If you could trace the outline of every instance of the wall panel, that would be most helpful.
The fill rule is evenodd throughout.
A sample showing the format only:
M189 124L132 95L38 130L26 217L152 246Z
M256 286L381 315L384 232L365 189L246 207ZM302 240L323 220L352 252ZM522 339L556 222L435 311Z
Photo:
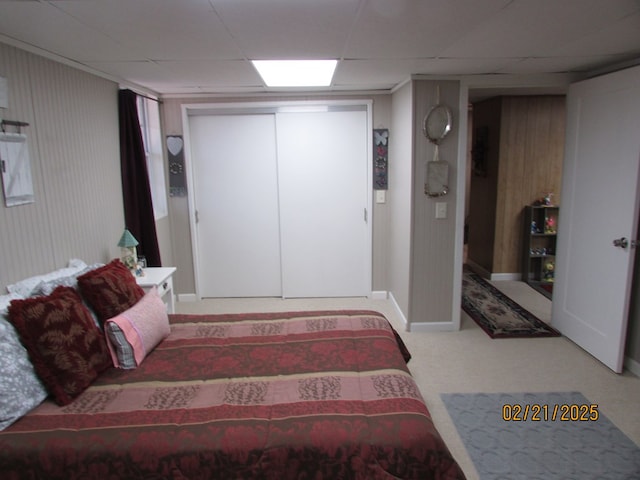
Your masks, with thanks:
M4 44L0 44L0 76L7 78L9 90L9 108L1 112L4 118L29 122L30 126L23 129L28 136L36 203L8 208L4 206L4 198L0 207L0 282L3 286L25 277L65 266L70 258L77 257L89 262L104 261L118 255L117 244L124 222L120 177L117 102L118 84Z
M389 213L388 233L389 237L388 272L387 288L404 317L405 321L409 322L411 259L412 240L411 235L412 223L413 173L414 167L413 160L413 133L414 129L413 100L413 83L407 83L393 93L392 110L392 121L390 134L389 157L389 189L388 193Z
M457 189L458 136L461 123L458 102L460 91L459 83L455 81L426 81L420 80L414 82L414 155L412 235L411 288L409 318L411 324L440 322L447 323L452 321L454 265L456 220L456 205L459 197ZM453 116L452 132L439 145L439 159L449 163L449 192L445 197L431 198L424 194L427 162L434 160L435 150L423 133L423 120L430 108L439 103L443 103L451 108ZM435 219L435 211L436 203L444 203L447 207L447 218Z

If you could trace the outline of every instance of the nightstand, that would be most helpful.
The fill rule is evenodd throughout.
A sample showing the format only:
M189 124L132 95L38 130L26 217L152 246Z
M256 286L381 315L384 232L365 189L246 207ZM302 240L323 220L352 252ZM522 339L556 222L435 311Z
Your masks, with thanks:
M173 289L173 275L176 271L176 267L148 267L144 269L144 276L135 276L138 285L142 287L145 292L147 292L156 285L158 293L167 307L167 312L171 314L175 313L175 309Z

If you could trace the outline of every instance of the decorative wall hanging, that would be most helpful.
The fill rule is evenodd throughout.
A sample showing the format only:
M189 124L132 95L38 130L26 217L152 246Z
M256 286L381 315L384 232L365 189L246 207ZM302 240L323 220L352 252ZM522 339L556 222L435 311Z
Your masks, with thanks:
M388 151L389 133L388 129L374 129L374 168L373 172L374 176L373 185L374 190L388 190Z
M448 192L448 163L445 161L431 161L427 163L427 168L425 186L425 194L431 197L440 197L446 195Z
M2 131L0 134L0 165L2 173L2 179L5 202L5 206L9 207L31 203L35 202L31 170L29 153L26 134L20 133L20 127L28 126L28 123L16 121L2 120L1 125ZM13 126L17 127L18 133L9 133L5 132L5 126Z
M184 144L182 136L176 135L170 135L166 137L166 142L168 153L169 181L170 189L169 194L171 197L178 196L186 196L187 192L186 182L186 178L184 170Z
M452 131L453 117L451 109L440 102L440 95L439 86L437 86L436 100L436 104L430 108L423 121L423 132L425 136L434 146L434 151L433 160L426 163L425 174L424 193L430 197L440 197L446 195L449 189L448 184L448 162L439 159L439 146L444 138Z
M0 77L0 108L8 108L8 86L7 79L4 77Z

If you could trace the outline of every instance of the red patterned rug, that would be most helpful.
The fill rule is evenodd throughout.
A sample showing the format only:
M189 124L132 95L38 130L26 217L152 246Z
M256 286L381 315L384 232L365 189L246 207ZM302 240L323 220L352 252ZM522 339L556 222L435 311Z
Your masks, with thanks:
M559 332L549 325L541 320L505 295L492 285L477 274L466 271L463 276L462 295L462 309L492 338L539 337L547 337L560 336Z

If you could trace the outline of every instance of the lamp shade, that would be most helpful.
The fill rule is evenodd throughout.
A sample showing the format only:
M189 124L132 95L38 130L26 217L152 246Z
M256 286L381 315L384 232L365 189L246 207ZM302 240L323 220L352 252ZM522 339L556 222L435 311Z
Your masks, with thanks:
M125 229L118 243L118 246L122 248L126 248L133 247L137 246L139 242L138 242L128 229Z

